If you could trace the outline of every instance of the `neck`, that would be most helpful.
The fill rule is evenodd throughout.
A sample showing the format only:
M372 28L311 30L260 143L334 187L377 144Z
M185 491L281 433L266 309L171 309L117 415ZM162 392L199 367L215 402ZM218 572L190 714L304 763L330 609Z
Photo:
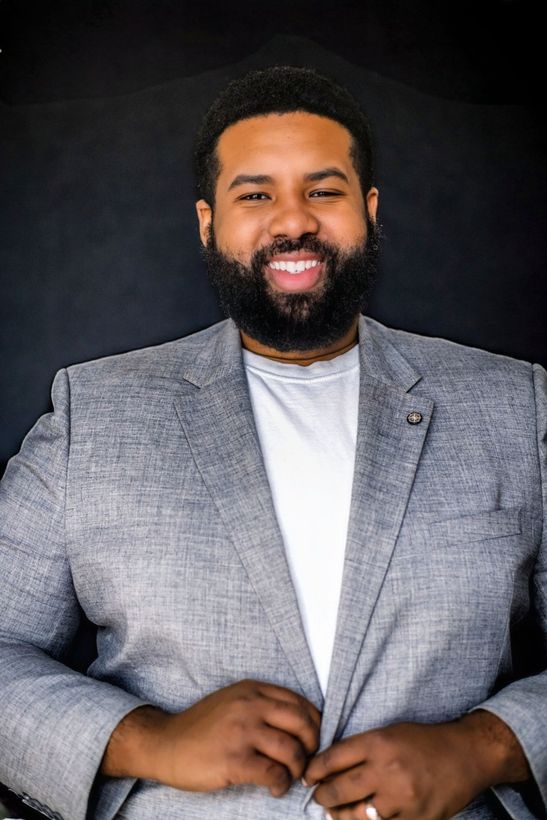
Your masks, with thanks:
M339 339L328 346L307 351L281 351L263 344L242 331L240 333L243 347L255 353L277 361L305 366L309 365L317 361L332 359L346 352L358 343L358 317L356 317L349 330Z

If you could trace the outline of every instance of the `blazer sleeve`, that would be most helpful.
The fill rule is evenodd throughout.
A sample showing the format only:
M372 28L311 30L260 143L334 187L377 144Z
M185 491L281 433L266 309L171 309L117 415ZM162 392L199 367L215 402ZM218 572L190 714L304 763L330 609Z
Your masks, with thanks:
M519 741L527 758L538 791L532 795L532 802L524 802L522 789L503 784L493 789L512 817L521 820L529 818L543 818L547 816L547 669L539 674L516 681L507 686L475 708L488 710L498 716L512 729ZM538 458L538 479L541 483L543 520L541 526L540 543L530 587L531 605L534 618L543 642L543 655L547 656L547 435L547 371L535 363L532 367L536 410Z
M0 779L29 805L52 818L112 820L135 782L131 779L103 778L97 775L109 737L121 718L144 702L119 688L90 678L65 666L61 661L77 634L81 617L65 549L64 524L65 490L70 442L70 392L67 371L58 372L51 391L55 411L42 417L26 437L19 454L10 461L0 488L0 561L1 575L0 622Z

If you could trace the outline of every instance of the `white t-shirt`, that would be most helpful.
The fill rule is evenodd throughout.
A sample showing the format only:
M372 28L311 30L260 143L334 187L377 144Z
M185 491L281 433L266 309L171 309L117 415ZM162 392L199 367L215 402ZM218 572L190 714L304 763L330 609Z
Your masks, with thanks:
M348 525L354 466L357 425L359 382L359 345L330 360L316 362L307 366L278 362L243 349L243 356L254 416L277 517L281 531L306 635L323 693L326 692L336 626Z

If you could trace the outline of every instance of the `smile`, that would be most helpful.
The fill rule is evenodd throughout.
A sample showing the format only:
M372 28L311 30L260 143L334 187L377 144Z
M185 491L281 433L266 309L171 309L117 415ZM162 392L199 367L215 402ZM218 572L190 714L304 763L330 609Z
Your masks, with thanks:
M312 290L317 286L322 278L325 266L324 261L316 255L301 252L299 257L285 258L280 254L269 261L266 266L269 276L270 284L277 290L287 292L307 291Z
M315 267L321 264L320 260L303 260L301 261L270 261L268 266L274 270L286 271L292 274L298 274Z

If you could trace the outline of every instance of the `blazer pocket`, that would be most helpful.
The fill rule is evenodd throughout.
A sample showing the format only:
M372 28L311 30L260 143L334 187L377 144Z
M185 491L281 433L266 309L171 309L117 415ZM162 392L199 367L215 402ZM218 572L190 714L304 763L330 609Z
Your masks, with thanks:
M468 543L517 535L521 534L521 507L514 507L496 510L480 512L433 522L428 526L428 536L443 543L452 542L464 542Z

